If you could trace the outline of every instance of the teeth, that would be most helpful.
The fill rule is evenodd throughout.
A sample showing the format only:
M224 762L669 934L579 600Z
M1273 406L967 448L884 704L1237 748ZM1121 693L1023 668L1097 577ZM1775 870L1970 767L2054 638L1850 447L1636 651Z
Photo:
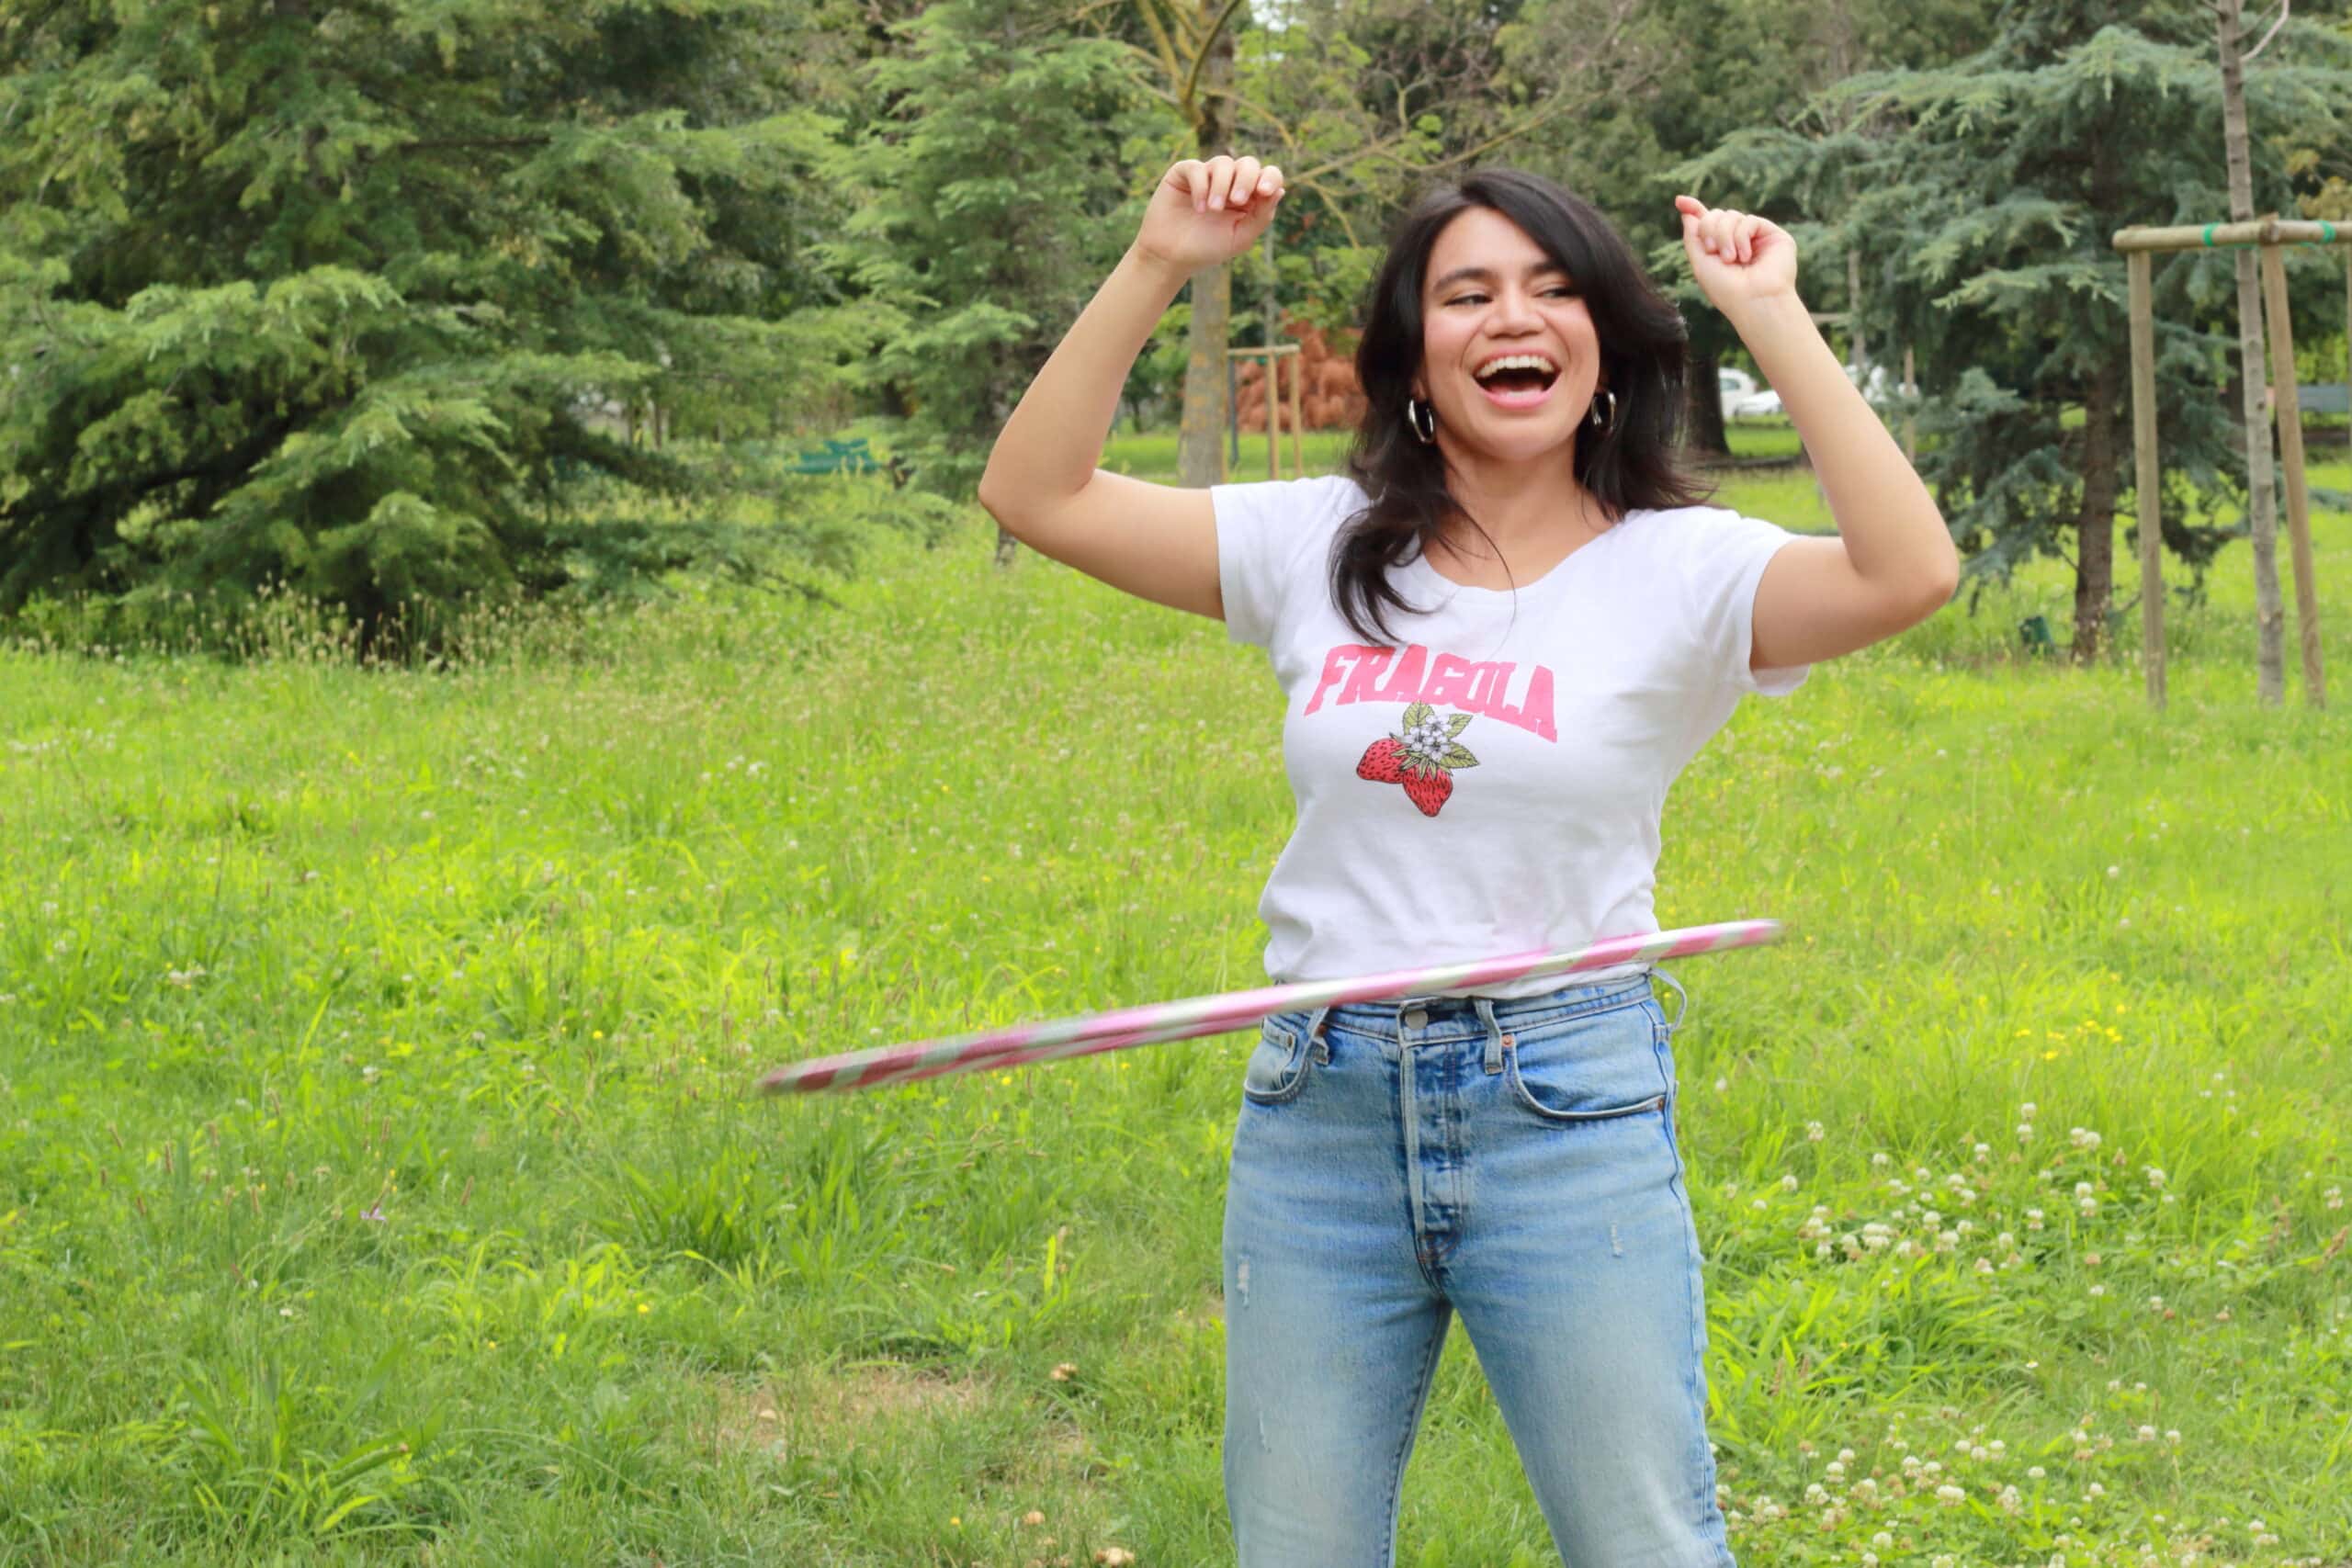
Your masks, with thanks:
M1548 374L1556 374L1556 366L1546 357L1536 355L1515 355L1499 357L1480 367L1476 373L1476 378L1483 380L1502 370L1517 368L1531 369Z

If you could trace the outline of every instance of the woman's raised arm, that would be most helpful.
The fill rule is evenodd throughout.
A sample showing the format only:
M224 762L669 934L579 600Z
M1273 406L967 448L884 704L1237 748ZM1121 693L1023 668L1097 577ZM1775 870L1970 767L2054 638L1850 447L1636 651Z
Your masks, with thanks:
M1103 472L1097 467L1125 378L1153 330L1193 273L1245 253L1264 231L1283 191L1280 171L1250 157L1174 164L1156 188L1136 241L1080 316L1016 407L994 447L978 491L981 504L1012 536L1045 554L1141 598L1218 618L1222 617L1214 517L1207 491L1149 483Z
M1936 502L1898 445L1845 373L1796 293L1795 243L1786 232L1762 217L1713 209L1686 195L1677 199L1695 281L1732 323L1784 405L1813 462L1840 537L1796 540L1779 549L1758 585L1752 620L1752 667L1760 670L1825 661L1894 636L1940 609L1956 590L1958 554Z

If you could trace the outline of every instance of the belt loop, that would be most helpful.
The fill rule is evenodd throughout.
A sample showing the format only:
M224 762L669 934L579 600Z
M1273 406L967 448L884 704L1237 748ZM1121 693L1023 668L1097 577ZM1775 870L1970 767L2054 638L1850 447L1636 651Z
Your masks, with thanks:
M1481 996L1473 998L1476 1012L1488 1032L1483 1064L1484 1071L1489 1075L1498 1075L1503 1069L1503 1032L1496 1018L1492 998Z
M1315 1053L1315 1059L1319 1064L1328 1066L1330 1060L1329 1042L1325 1025L1328 1015L1332 1010L1330 1003L1313 1010L1309 1016L1306 1027L1306 1036Z
M1690 1001L1687 992L1669 972L1660 967L1653 967L1651 975L1672 989L1680 1000L1674 1017L1668 1023L1669 1033L1679 1033L1690 1012Z

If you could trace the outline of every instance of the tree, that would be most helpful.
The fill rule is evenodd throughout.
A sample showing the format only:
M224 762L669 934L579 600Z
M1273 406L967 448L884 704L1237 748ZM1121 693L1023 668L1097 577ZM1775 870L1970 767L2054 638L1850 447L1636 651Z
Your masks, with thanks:
M2218 158L2221 105L2201 8L2184 0L2043 0L2005 6L1988 48L1948 69L1865 73L1817 96L1816 134L1749 130L1688 169L1692 178L1724 175L1787 200L1823 223L1836 244L1859 249L1870 285L1863 313L1873 338L1918 345L1923 362L1922 468L1980 579L2074 544L2074 655L2088 660L2103 649L2111 598L2114 525L2124 482L2127 341L2122 271L2108 238L2125 224L2201 222L2225 200ZM2158 274L2160 436L2176 480L2206 494L2233 491L2227 423L2220 400L2219 268L2198 257ZM2331 144L2342 140L2338 106L2352 101L2352 76L2335 67L2281 61L2249 78L2249 98L2270 124L2298 128ZM2185 508L2167 507L2165 545L2201 569L2231 533L2184 523ZM2291 196L2279 174L2258 174L2274 201Z
M1107 42L1057 32L1058 14L1030 0L948 0L891 28L900 51L867 62L863 84L877 112L828 163L828 178L861 196L838 241L817 247L817 257L842 280L850 299L835 313L866 339L853 375L903 419L926 486L949 496L968 495L1019 396L1131 234L1138 207L1129 200L1128 142L1159 127L1140 117L1124 52ZM1000 530L1000 555L1009 556L1012 541Z
M1131 79L1174 112L1182 124L1186 155L1205 159L1234 151L1233 74L1236 23L1248 17L1241 0L1132 0L1129 7L1084 6L1081 10L1105 45L1128 51ZM1231 305L1230 273L1221 266L1198 273L1188 284L1187 350L1178 458L1182 483L1198 486L1215 482L1222 471L1218 452L1226 412L1226 359Z
M2244 247L2234 253L2243 416L2247 463L2248 522L2256 594L2257 653L2257 701L2274 706L2283 700L2284 614L2278 581L2269 422L2264 405L2266 339L2256 251ZM2242 52L2240 0L2215 0L2230 220L2247 222L2255 217Z
M1661 276L1685 309L1690 333L1689 442L1696 449L1728 456L1716 381L1717 367L1741 348L1736 334L1687 279L1679 223L1670 210L1677 170L1746 128L1792 129L1804 119L1811 96L1862 69L1940 66L1972 54L1987 40L1995 0L1656 0L1643 7L1616 46L1595 62L1598 88L1592 112L1558 120L1531 138L1530 156L1603 208L1637 243L1651 238ZM1537 60L1558 47L1540 40L1544 32L1574 31L1582 24L1572 6L1548 7L1529 21ZM1849 305L1852 292L1842 276L1826 289L1817 272L1807 291L1817 305ZM1759 194L1711 186L1703 195L1718 204L1765 208ZM1799 213L1776 212L1816 249L1827 236L1803 229Z
M1636 0L1558 0L1585 18L1582 28L1562 33L1563 50L1530 73L1506 70L1503 41L1522 6L1474 0L1401 4L1395 0L1282 0L1259 19L1261 39L1246 59L1237 52L1236 31L1251 19L1239 0L1130 0L1149 41L1128 44L1146 88L1179 116L1189 132L1187 155L1207 158L1237 150L1237 141L1282 166L1292 188L1313 198L1351 245L1361 245L1418 183L1469 163L1596 99L1590 62L1605 56L1636 6ZM1220 266L1193 277L1179 469L1182 483L1203 486L1217 479L1226 419L1226 360L1231 324L1231 272Z
M587 411L610 400L647 409L696 385L790 391L794 367L831 357L808 323L769 321L794 225L831 122L785 99L797 0L508 0L491 7L409 0L328 7L305 0L58 0L0 20L0 614L45 591L124 595L251 589L272 580L345 607L373 637L408 601L560 591L600 551L653 569L695 557L694 532L578 521L567 476L599 473L675 491L695 482L685 465L597 431Z

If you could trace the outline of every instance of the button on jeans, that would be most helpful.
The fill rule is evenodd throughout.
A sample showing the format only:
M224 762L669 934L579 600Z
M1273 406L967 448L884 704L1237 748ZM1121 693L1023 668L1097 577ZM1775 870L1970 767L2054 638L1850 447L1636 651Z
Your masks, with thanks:
M1422 998L1271 1017L1249 1062L1232 1160L1223 1243L1227 1356L1224 1480L1241 1568L1386 1568L1393 1561L1399 1484L1451 1318L1459 1313L1562 1557L1571 1568L1722 1568L1730 1563L1706 1432L1701 1261L1674 1132L1670 1028L1644 976L1514 999Z

